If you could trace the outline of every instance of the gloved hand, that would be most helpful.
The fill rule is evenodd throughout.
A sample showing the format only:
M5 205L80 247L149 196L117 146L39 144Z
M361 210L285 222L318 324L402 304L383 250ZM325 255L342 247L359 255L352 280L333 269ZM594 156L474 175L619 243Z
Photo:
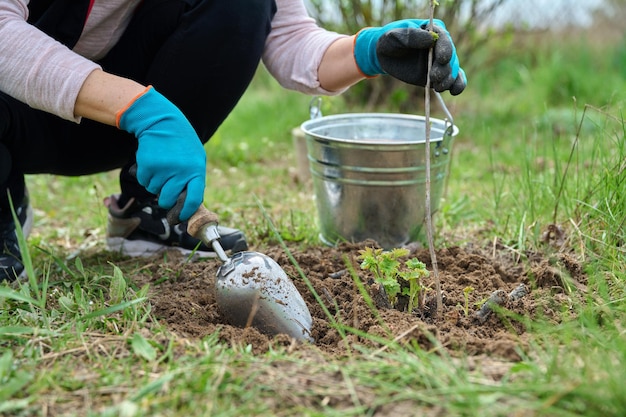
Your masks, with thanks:
M431 85L438 93L448 89L452 95L458 95L464 90L467 80L464 71L460 68L455 46L443 22L437 19L433 19L433 30L439 36L436 41L428 30L429 20L415 19L394 21L382 27L366 28L357 33L354 44L354 54L357 65L364 75L371 77L381 74L388 74L400 80L415 85L426 86L429 48L433 47L433 61L430 75Z
M176 106L150 86L145 91L130 102L128 106L117 113L117 127L135 135L138 140L138 148L136 153L137 171L137 180L151 193L158 195L158 204L165 209L171 209L180 195L186 187L187 196L180 214L180 221L187 221L203 201L206 177L206 153L200 140L190 123Z

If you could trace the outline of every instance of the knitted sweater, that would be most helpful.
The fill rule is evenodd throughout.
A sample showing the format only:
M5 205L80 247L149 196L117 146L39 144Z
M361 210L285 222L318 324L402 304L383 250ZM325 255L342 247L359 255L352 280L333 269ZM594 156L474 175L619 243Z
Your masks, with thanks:
M28 23L28 0L2 0L0 4L0 90L32 107L54 114L64 119L80 122L80 118L74 115L74 107L78 93L88 75L100 67L95 61L104 56L115 44L127 26L134 10L140 0L95 0L78 43L71 50ZM340 92L329 92L320 87L317 72L322 56L331 43L343 36L320 28L308 14L302 0L276 0L277 11L272 22L272 30L267 40L262 61L269 71L283 87L309 94L335 94Z

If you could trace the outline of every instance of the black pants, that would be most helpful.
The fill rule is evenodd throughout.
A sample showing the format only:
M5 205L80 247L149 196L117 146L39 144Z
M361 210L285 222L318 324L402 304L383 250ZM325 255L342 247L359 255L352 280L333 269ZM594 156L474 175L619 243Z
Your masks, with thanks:
M258 66L275 9L275 0L145 0L137 10L129 26L117 44L99 63L105 71L132 79L146 85L150 84L179 107L191 122L203 142L208 141L236 104L249 84ZM143 199L153 198L127 171L134 162L137 142L133 136L116 128L85 119L78 124L32 108L0 92L0 215L8 213L7 188L14 202L20 202L24 194L24 174L43 173L72 176L91 174L121 168L120 184L123 197Z

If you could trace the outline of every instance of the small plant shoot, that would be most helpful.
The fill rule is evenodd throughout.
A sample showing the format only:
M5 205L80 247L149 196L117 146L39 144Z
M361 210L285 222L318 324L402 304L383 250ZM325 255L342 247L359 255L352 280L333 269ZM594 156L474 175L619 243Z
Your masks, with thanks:
M425 264L416 258L412 258L402 263L401 259L409 255L409 250L404 248L397 248L387 251L368 247L359 251L360 266L363 270L367 270L372 272L374 276L374 281L382 285L387 295L390 305L394 307L398 304L398 294L403 295L409 298L407 310L411 313L416 307L421 309L423 306L423 296L427 288L423 284L423 278L427 277L431 274L426 268ZM402 285L401 280L408 282L408 287Z

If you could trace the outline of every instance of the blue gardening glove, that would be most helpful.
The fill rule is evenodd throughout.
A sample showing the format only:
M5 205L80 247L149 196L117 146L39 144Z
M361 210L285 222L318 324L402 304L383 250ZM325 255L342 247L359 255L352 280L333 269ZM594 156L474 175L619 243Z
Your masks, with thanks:
M431 85L438 93L449 89L452 95L459 95L465 88L467 81L464 71L460 68L455 46L443 22L437 19L433 19L433 30L439 36L436 41L428 30L429 20L419 19L408 19L392 22L382 27L366 28L358 32L354 44L354 54L357 65L364 75L371 77L381 74L388 74L402 81L422 87L426 85L429 49L433 46L433 61L430 75Z
M186 189L187 195L180 214L180 221L187 221L203 202L206 177L206 154L202 144L194 129L180 110L166 98L150 86L117 114L117 124L119 128L135 135L138 140L138 148L136 153L137 171L137 181L151 193L158 195L158 204L165 209L172 208L180 194Z

